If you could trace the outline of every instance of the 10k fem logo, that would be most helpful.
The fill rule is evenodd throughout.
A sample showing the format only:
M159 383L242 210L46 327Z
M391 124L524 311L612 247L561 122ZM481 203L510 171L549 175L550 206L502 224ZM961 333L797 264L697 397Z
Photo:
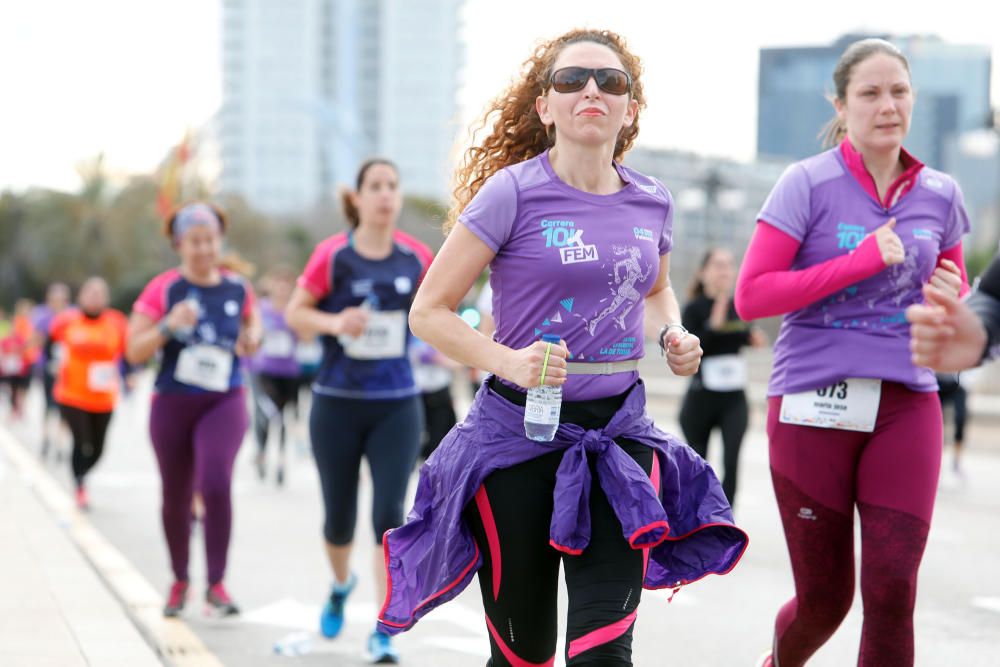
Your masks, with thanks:
M585 244L582 238L584 230L575 228L575 222L568 220L555 220L543 219L541 222L542 234L545 238L547 248L555 247L559 250L562 263L568 264L597 261L599 258L596 246Z
M859 225L854 225L842 222L839 222L837 226L838 249L842 249L853 250L860 244L867 232L866 227Z

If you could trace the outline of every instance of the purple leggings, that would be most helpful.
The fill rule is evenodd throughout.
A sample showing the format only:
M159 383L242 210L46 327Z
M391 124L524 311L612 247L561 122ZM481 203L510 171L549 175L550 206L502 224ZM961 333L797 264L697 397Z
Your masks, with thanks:
M222 581L225 571L232 519L231 486L233 465L248 425L248 417L243 388L237 388L225 393L162 393L154 396L150 416L150 432L162 479L162 520L174 575L177 580L188 581L189 546L191 528L191 510L194 491L200 492L204 505L204 532L209 585Z
M924 550L934 504L941 458L942 416L936 392L914 392L899 384L884 381L874 433L864 433L779 423L781 397L769 397L768 431L772 478L791 559L796 595L781 608L776 621L775 642L778 667L800 667L833 633L851 608L854 592L854 507L858 508L861 525L861 589L864 617L858 664L870 667L912 666L914 658L913 613L915 605L917 574Z

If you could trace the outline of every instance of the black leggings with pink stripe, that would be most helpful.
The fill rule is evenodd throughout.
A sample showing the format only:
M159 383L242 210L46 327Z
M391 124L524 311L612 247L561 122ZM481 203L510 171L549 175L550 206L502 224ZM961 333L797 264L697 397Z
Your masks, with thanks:
M874 432L865 433L792 425L779 422L781 397L769 398L768 432L772 478L791 559L796 595L780 609L775 627L776 667L797 667L803 665L835 631L851 607L855 589L854 510L857 506L861 527L861 590L864 618L858 664L867 667L910 667L914 660L913 616L918 569L923 555L933 509L941 457L942 417L936 392L916 393L899 384L884 381Z
M632 630L641 595L645 564L643 551L631 549L622 536L621 526L597 481L593 459L590 466L594 481L590 496L592 535L589 545L579 557L563 554L548 544L555 478L563 452L556 451L490 475L464 513L485 560L478 574L490 637L493 667L551 667L554 663L557 633L557 597L559 565L562 560L568 593L566 660L567 666L598 665L613 667L631 665ZM593 429L603 427L624 401L624 395L599 400L562 403L562 421ZM625 439L615 441L649 473L653 463L653 449ZM510 401L523 405L525 396L494 382L493 388Z

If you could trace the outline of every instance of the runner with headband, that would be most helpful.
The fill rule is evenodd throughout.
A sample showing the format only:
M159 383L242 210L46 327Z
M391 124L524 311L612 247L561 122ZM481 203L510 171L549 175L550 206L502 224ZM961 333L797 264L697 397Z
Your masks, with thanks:
M745 534L733 525L730 508L712 470L687 445L655 428L645 412L644 388L637 371L645 336L660 341L669 368L684 377L696 372L701 355L698 337L686 334L668 276L674 203L662 184L619 163L638 133L638 112L645 104L639 62L616 33L579 29L542 44L525 64L524 75L494 100L483 118L496 123L481 145L471 148L458 172L448 238L417 295L410 318L413 333L456 361L494 374L479 390L466 420L451 431L421 470L416 499L406 524L386 535L385 560L391 583L379 620L386 632L401 633L435 607L455 597L478 571L494 667L554 664L556 647L558 572L563 565L569 597L566 665L631 665L632 632L643 588L676 588L735 566L747 543ZM524 429L526 390L541 386L563 388L560 422L550 443L527 439ZM463 323L454 309L489 264L496 331L492 340Z
M183 610L189 586L189 548L193 497L197 491L204 506L203 526L207 565L206 614L230 616L239 612L223 584L232 524L231 488L233 465L249 422L239 358L254 354L261 339L260 319L251 285L239 275L220 268L222 244L227 222L221 210L206 203L186 204L165 222L165 232L180 257L181 265L157 276L147 285L133 307L129 326L127 360L140 365L159 352L160 361L150 415L150 433L162 480L162 519L174 577L163 615L176 616Z

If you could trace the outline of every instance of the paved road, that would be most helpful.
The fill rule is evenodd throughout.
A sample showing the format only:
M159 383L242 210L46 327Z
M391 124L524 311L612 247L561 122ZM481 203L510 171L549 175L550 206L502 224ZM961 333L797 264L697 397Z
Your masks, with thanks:
M359 519L358 551L353 562L363 581L348 606L346 631L335 641L315 640L310 654L293 658L272 655L273 642L295 631L313 630L331 578L322 551L318 480L308 451L293 452L286 488L256 479L252 464L253 445L248 438L237 462L234 491L236 515L227 586L245 612L237 622L211 622L201 617L199 604L190 605L185 620L226 666L298 665L365 665L361 653L375 615L367 544L373 543L370 521L364 512ZM769 643L774 613L792 591L789 567L767 469L765 440L758 417L745 443L737 508L739 523L751 535L751 546L740 566L730 576L713 577L682 590L669 605L665 593L646 593L636 626L635 665L680 665L704 667L750 665ZM1000 641L1000 582L994 573L1000 568L1000 451L990 445L1000 432L974 425L970 432L967 482L961 486L945 476L921 576L916 620L918 665L995 665ZM122 406L112 424L106 456L90 480L91 520L157 589L165 592L171 580L158 515L159 481L145 428L149 397L144 391ZM435 611L397 641L405 664L414 667L480 666L486 662L488 644L475 584L455 601ZM846 623L810 664L819 667L854 665L861 619L858 597ZM660 425L676 433L675 400L654 399L649 409ZM200 536L195 535L192 581L204 579ZM370 508L366 470L360 507ZM68 466L48 465L67 484ZM27 442L35 435L30 429L20 429Z

